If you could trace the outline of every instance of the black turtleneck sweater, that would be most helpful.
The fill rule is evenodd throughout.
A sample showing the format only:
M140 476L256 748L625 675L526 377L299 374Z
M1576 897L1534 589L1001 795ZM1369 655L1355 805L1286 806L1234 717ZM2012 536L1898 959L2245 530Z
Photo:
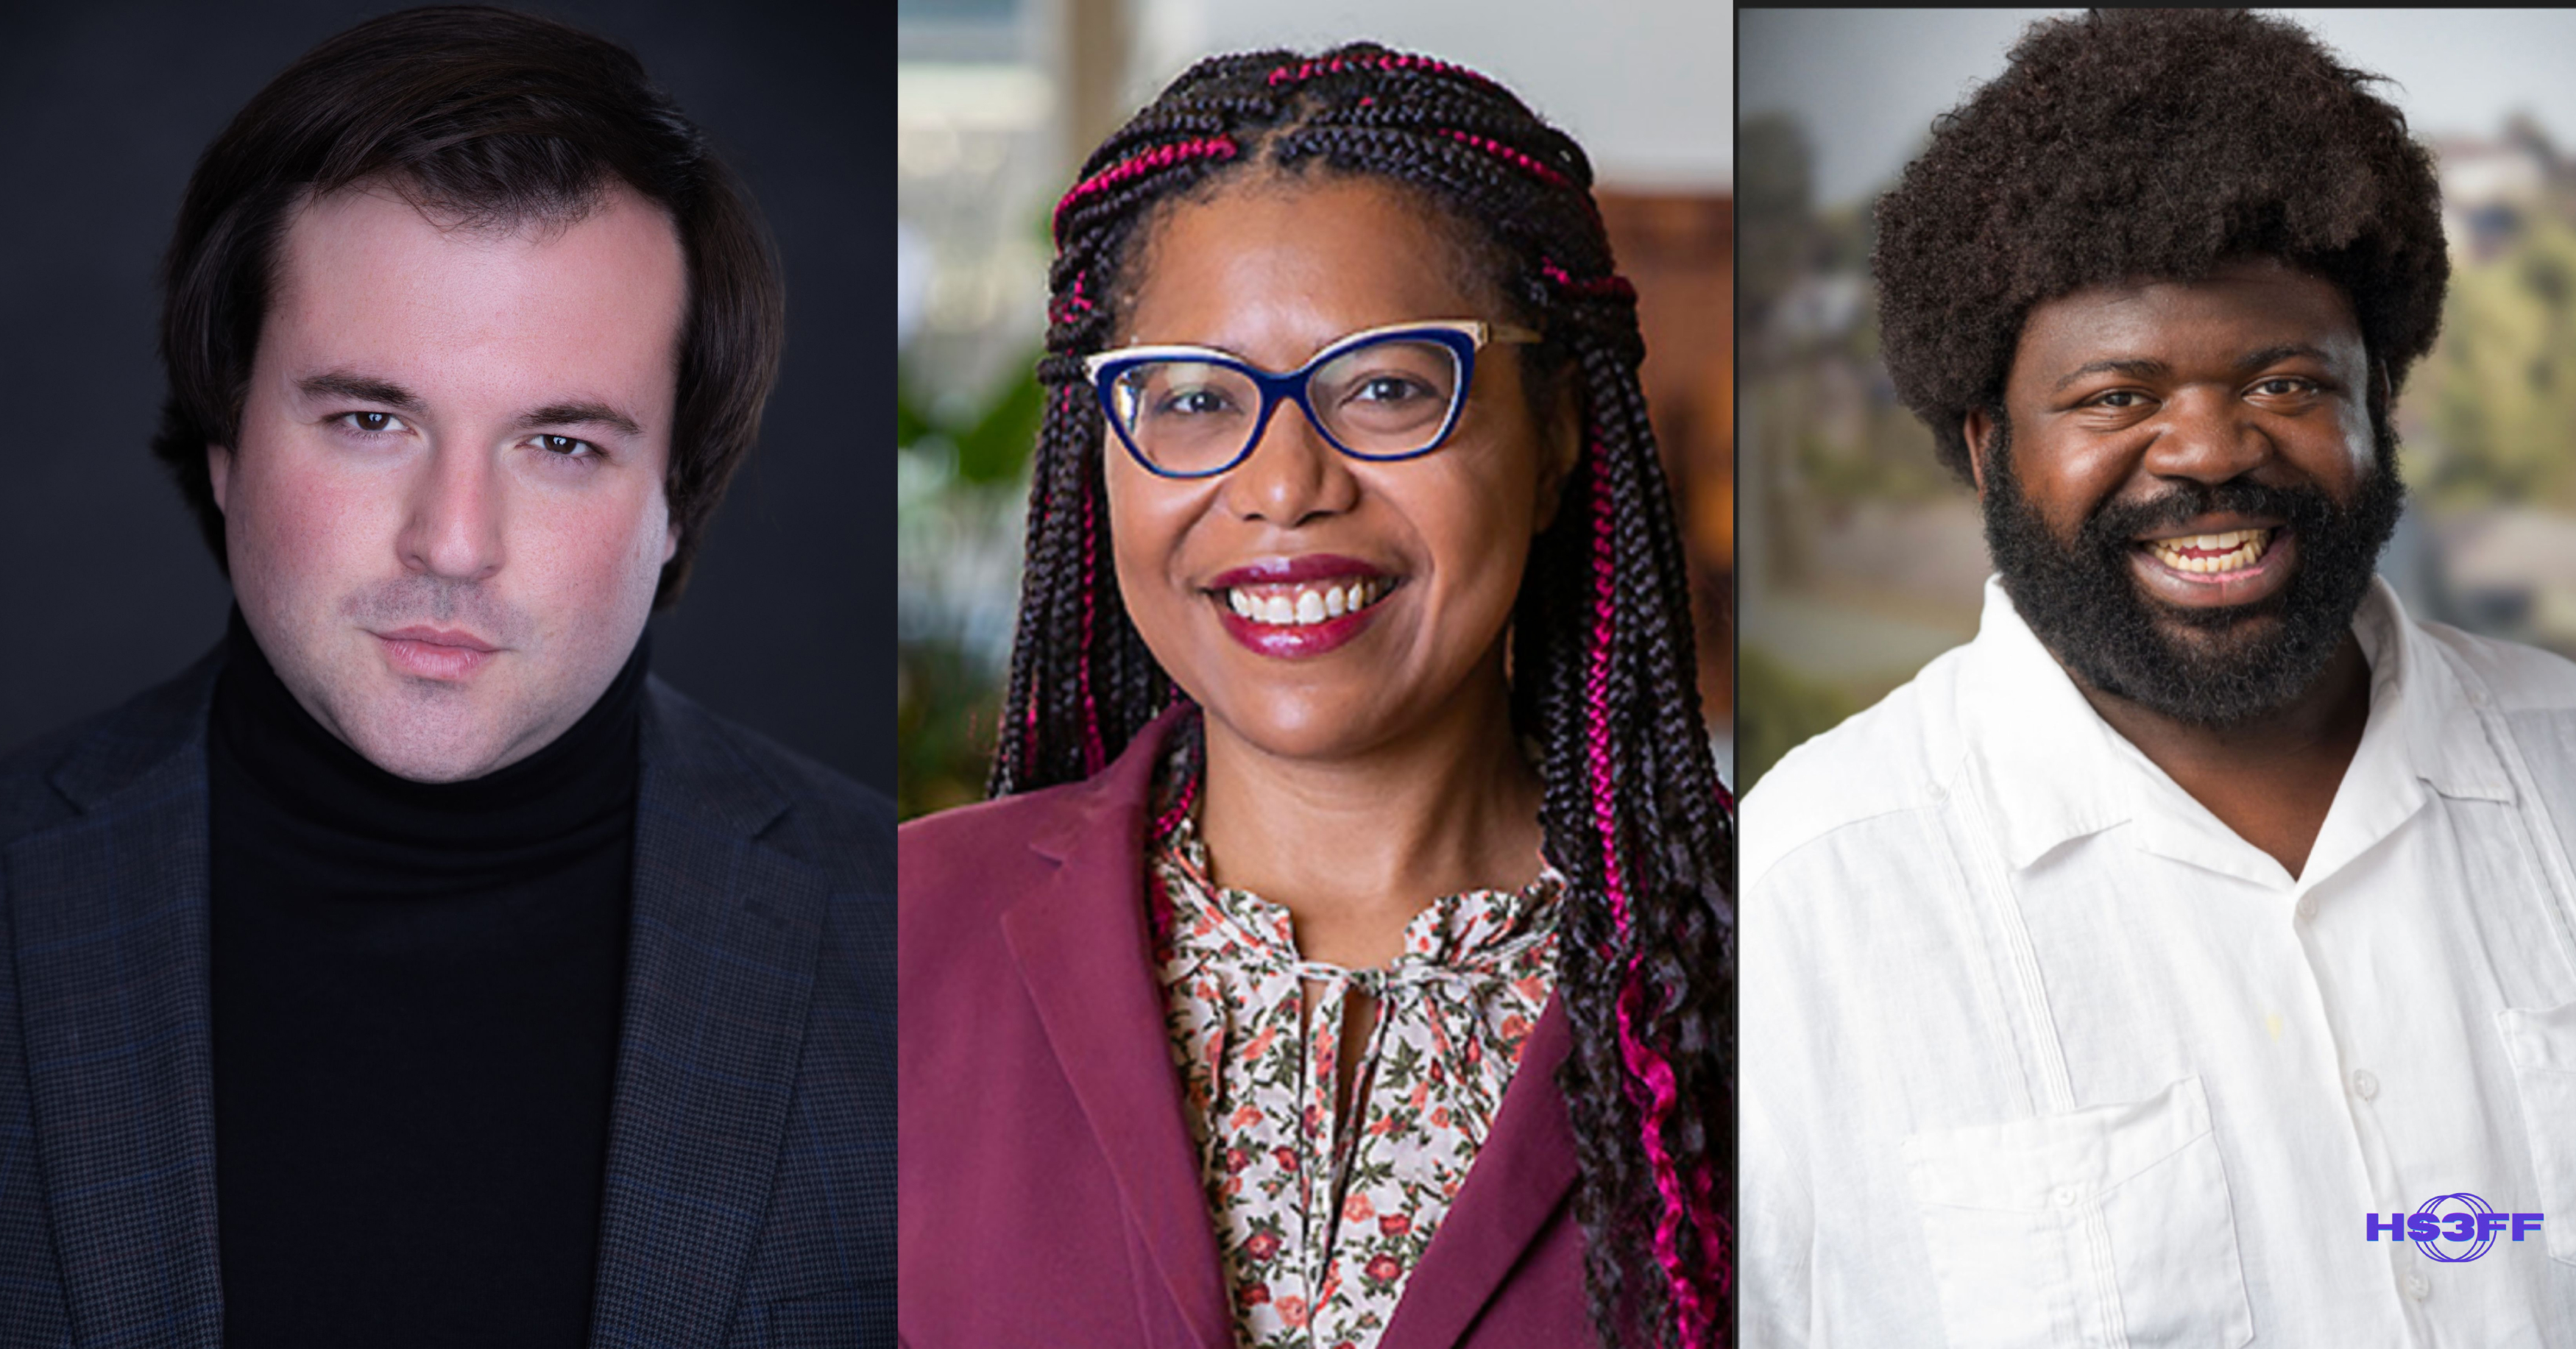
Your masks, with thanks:
M322 728L280 682L235 613L208 742L212 854L212 1032L220 1254L227 1347L583 1346L589 1327L629 908L645 652L642 643L605 694L570 730L529 757L476 780L429 786L388 775Z

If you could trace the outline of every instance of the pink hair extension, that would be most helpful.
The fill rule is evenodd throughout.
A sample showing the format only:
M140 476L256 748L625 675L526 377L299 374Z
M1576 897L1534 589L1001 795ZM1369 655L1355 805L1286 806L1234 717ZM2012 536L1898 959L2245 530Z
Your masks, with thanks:
M1085 731L1085 776L1097 774L1105 760L1096 705L1091 687L1096 581L1097 537L1094 494L1086 493L1083 502L1083 572L1079 662L1077 668Z
M1076 184L1057 202L1051 222L1057 242L1061 245L1063 221L1068 210L1081 201L1131 179L1194 159L1231 159L1239 149L1233 138L1220 135L1163 144L1124 160Z
M1185 779L1174 802L1154 823L1151 838L1157 844L1170 837L1192 810L1199 786L1199 775L1193 774ZM1149 905L1151 922L1158 944L1168 942L1174 926L1174 910L1167 890L1157 873L1149 887Z
M1612 775L1607 726L1607 685L1615 625L1615 557L1609 513L1611 506L1597 467L1607 455L1596 440L1594 447L1595 470L1592 498L1595 528L1593 553L1595 588L1595 623L1586 681L1590 725L1588 733L1590 772L1596 823L1603 846L1606 883L1616 926L1624 935L1629 923L1611 804Z
M1570 185L1563 174L1514 147L1460 130L1443 130L1442 134L1462 143L1502 158L1524 172L1552 186L1563 188Z
M1732 1289L1731 1262L1724 1253L1731 1249L1731 1224L1717 1211L1714 1198L1715 1180L1710 1169L1702 1168L1692 1175L1692 1189L1695 1202L1692 1213L1716 1275L1716 1282L1721 1297Z
M1492 81L1474 70L1428 57L1401 53L1392 53L1383 56L1333 59L1321 62L1309 60L1296 65L1277 67L1267 76L1267 85L1275 89L1284 84L1299 83L1321 75L1341 73L1348 70L1414 71L1451 76L1491 87Z
M1677 1305L1685 1349L1699 1349L1704 1343L1696 1329L1704 1314L1697 1292L1685 1276L1676 1236L1685 1218L1706 1238L1709 1225L1685 1196L1681 1176L1661 1137L1662 1126L1679 1099L1672 1066L1634 1036L1632 1010L1644 993L1633 959L1616 1003L1622 1055L1631 1076L1647 1088L1646 1117L1641 1134L1665 1207L1657 1222L1655 1236L1656 1257L1665 1270Z
M1181 792L1171 807L1157 819L1154 828L1154 837L1158 840L1169 836L1189 814L1195 803L1195 797L1198 784L1194 777L1184 783Z
M1654 1245L1674 1297L1685 1349L1701 1349L1706 1343L1697 1328L1707 1317L1677 1249L1678 1228L1686 1218L1705 1233L1708 1224L1697 1215L1662 1136L1663 1125L1679 1099L1672 1066L1635 1035L1633 1009L1643 994L1638 957L1631 956L1616 1003L1620 1050L1633 1085L1644 1087L1642 1141L1665 1208L1656 1225ZM1598 471L1607 454L1596 440L1594 444L1595 479L1593 488L1595 625L1586 681L1589 765L1595 822L1602 849L1606 891L1616 929L1624 936L1632 923L1617 845L1607 701L1612 639L1615 635L1615 552L1611 503Z
M1168 890L1158 874L1149 880L1149 920L1158 948L1169 942L1175 926L1175 914Z
M1560 290L1579 297L1598 297L1605 296L1633 301L1636 297L1635 288L1625 278L1615 274L1604 277L1578 280L1570 275L1563 267L1552 260L1543 259L1541 265L1542 274Z
M1094 304L1084 296L1083 292L1087 277L1086 273L1077 273L1067 295L1050 308L1050 321L1059 324L1071 323L1077 316L1094 310Z

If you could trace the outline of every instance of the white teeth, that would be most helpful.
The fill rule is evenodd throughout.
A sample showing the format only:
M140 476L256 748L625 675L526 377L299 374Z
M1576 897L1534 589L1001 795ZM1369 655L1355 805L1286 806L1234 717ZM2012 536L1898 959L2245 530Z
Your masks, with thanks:
M2273 532L2269 529L2242 529L2151 541L2149 547L2162 562L2179 571L2196 574L2213 574L2238 570L2252 565L2264 555Z
M1302 626L1320 623L1362 610L1383 597L1391 587L1382 579L1358 579L1342 585L1255 594L1240 588L1228 589L1224 602L1238 615L1252 621L1275 626Z

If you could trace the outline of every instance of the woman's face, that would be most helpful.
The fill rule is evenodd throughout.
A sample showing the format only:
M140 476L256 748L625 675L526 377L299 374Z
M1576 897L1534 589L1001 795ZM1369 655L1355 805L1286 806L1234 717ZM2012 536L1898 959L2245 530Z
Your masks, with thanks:
M1281 404L1246 460L1214 478L1175 480L1148 473L1110 436L1103 449L1117 572L1128 613L1163 668L1208 712L1211 731L1289 759L1342 759L1389 747L1469 708L1490 716L1503 688L1503 637L1534 534L1545 526L1577 440L1571 403L1545 427L1532 418L1515 349L1491 343L1479 351L1466 403L1448 440L1427 456L1392 462L1357 461L1336 451L1293 404ZM1508 322L1495 299L1465 277L1463 256L1417 195L1367 178L1251 182L1167 210L1143 249L1119 343L1215 347L1272 372L1295 371L1324 346L1355 332L1399 323L1467 319Z

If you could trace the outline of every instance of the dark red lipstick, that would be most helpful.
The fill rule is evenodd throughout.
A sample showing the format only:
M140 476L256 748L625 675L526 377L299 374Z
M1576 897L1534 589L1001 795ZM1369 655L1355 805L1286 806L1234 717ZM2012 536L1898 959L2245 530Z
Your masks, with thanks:
M1254 653L1287 660L1317 656L1349 643L1373 624L1389 593L1402 584L1376 565L1334 554L1308 554L1285 558L1266 559L1230 569L1213 578L1206 591L1228 635ZM1339 586L1371 585L1379 591L1364 607L1311 622L1279 622L1235 611L1232 592L1247 591L1255 604L1298 603L1294 591L1311 597L1318 583Z

